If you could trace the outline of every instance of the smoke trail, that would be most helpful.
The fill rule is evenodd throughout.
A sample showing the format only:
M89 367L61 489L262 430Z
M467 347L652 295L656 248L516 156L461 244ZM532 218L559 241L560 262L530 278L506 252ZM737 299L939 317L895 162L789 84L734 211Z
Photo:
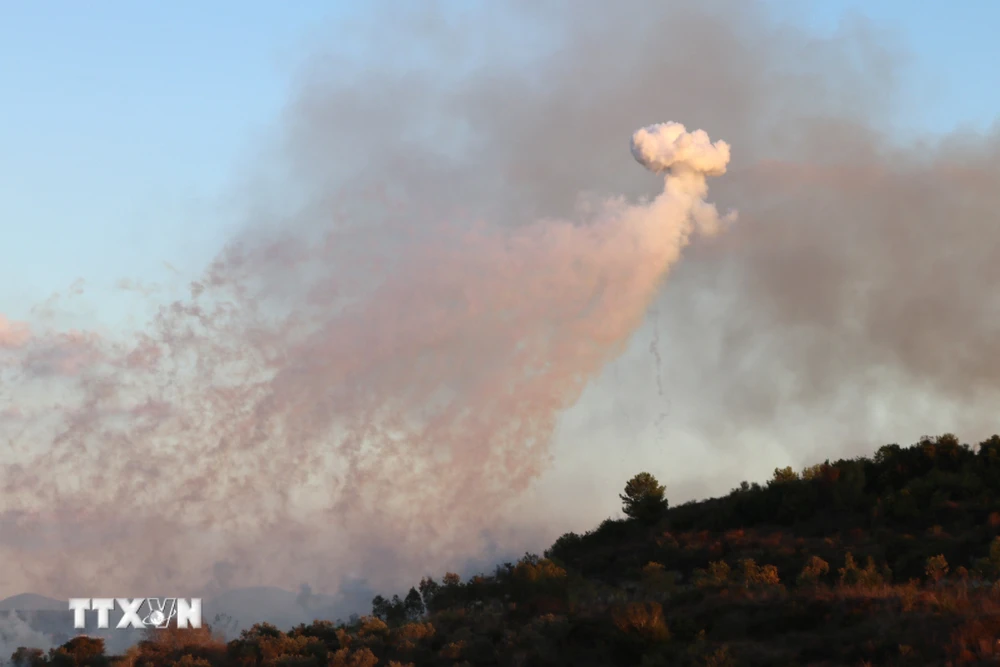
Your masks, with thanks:
M662 410L658 413L654 423L660 437L664 435L662 426L669 413L670 401L664 398L662 367L662 359L659 348L660 340L659 311L654 308L650 313L653 319L653 335L648 349L654 360L656 379L657 395L661 400Z
M576 222L550 218L512 228L487 223L418 225L396 216L390 202L370 202L362 225L332 224L307 236L283 234L262 243L240 238L191 286L191 297L164 307L149 328L124 341L85 332L36 331L4 356L5 381L19 390L14 407L32 417L28 433L15 438L0 489L0 550L16 566L6 573L41 589L52 584L83 593L110 581L130 591L142 585L185 587L207 580L206 569L226 558L237 563L244 581L296 585L304 579L329 581L349 569L413 568L431 558L470 551L469 541L546 469L556 417L575 402L591 378L625 348L665 275L695 232L714 234L725 220L705 199L708 177L724 174L730 147L672 122L637 131L631 144L639 162L665 175L662 194L636 205L612 198ZM12 438L16 418L0 427Z

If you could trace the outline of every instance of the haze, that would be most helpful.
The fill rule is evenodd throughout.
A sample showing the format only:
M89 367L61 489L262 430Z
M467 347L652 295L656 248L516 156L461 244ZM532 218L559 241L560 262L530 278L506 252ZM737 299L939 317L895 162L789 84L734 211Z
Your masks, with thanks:
M314 15L294 14L272 25L259 8L205 20L180 8L169 19L124 8L86 17L83 57L49 37L62 79L46 76L47 63L4 75L19 120L0 134L5 181L0 300L0 432L9 445L0 461L0 593L34 592L59 597L147 595L146 586L186 596L261 584L333 594L352 579L386 592L443 569L464 570L548 545L559 533L587 528L616 511L616 494L630 474L649 469L666 483L672 504L717 493L772 469L871 450L877 444L951 430L970 442L995 432L1000 328L1000 142L990 114L996 86L960 87L934 100L939 115L921 113L919 58L906 55L921 33L891 33L859 16L830 35L784 8L742 1L706 3L513 3L472 7L386 3L363 15L332 17L324 30L306 31ZM628 140L638 128L671 120L727 144L726 154L654 177L634 163ZM244 66L218 67L242 29L252 36ZM259 52L279 48L297 67L277 79ZM8 62L32 61L23 39L2 52ZM104 96L106 70L133 87ZM162 28L166 36L132 53L125 47ZM40 18L18 14L10 25L46 26ZM165 80L171 94L143 106ZM60 147L46 132L71 138Z

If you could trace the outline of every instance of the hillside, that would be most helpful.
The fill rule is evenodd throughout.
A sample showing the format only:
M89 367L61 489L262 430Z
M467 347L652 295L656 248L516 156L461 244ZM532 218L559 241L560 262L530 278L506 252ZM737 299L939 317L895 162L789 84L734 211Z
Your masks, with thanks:
M997 664L1000 650L1000 474L1000 435L972 447L946 434L908 447L886 445L869 457L821 463L799 472L779 468L765 484L745 482L725 497L671 507L654 477L644 473L631 480L622 498L628 519L607 521L585 535L563 534L543 556L531 555L464 582L455 574L423 579L405 594L375 598L371 615L342 624L318 622L285 633L262 623L226 645L206 632L163 630L122 658L105 658L100 643L81 637L52 652L21 650L12 657L23 664L98 665L109 661L132 665L323 665L353 667L383 665L952 665Z
M28 593L16 595L0 600L0 611L24 610L41 611L67 611L67 600L57 600L36 594Z

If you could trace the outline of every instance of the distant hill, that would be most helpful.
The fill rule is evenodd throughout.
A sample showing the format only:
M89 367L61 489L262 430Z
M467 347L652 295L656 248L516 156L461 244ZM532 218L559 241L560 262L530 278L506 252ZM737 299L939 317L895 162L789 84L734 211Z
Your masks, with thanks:
M311 593L306 595L275 587L249 587L230 590L204 601L203 618L228 636L233 636L235 628L248 628L255 623L266 622L285 630L304 623L308 624L317 619L334 620L347 617L358 609L360 604L370 604L371 593L361 603L355 596L335 596ZM220 616L229 618L216 620Z
M247 627L258 621L268 622L282 628L289 628L296 624L313 621L305 607L298 603L298 593L275 587L251 587L230 590L204 602L203 615L206 622L211 622L216 615L227 615L240 627Z
M58 600L40 595L31 593L24 593L0 600L0 611L68 611L68 600Z

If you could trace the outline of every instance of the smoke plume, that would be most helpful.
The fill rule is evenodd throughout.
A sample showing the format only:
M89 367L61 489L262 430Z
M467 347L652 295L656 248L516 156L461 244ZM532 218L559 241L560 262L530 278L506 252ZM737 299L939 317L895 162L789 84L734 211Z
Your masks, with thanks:
M0 665L14 665L10 660L11 655L20 647L28 647L35 648L45 651L53 647L52 637L32 628L29 623L13 612L8 611L4 614L0 611Z
M183 594L193 588L265 584L332 592L344 577L365 577L387 592L500 545L540 549L560 530L591 526L610 511L626 475L649 468L667 483L671 501L726 490L743 476L951 429L971 440L994 432L1000 364L1000 143L996 132L907 137L894 130L910 100L901 84L906 55L864 22L845 23L836 35L824 38L776 21L765 5L741 0L701 3L579 1L493 6L478 16L389 7L370 23L345 29L367 45L363 62L341 41L309 62L270 146L238 195L246 224L182 297L164 305L146 328L131 333L0 319L0 431L10 446L0 458L0 589L79 596ZM725 138L735 149L672 122L633 134L632 155L663 180L636 171L624 146L630 131L666 115ZM706 177L726 174L713 183L712 198L740 211L737 225L706 202ZM655 335L644 319L652 308L661 315ZM510 49L512 25L525 42Z
M235 242L191 289L191 297L163 308L149 329L121 343L80 332L41 332L4 359L9 382L22 389L17 404L26 430L12 439L18 460L8 464L2 494L6 522L0 549L61 554L24 561L20 575L38 586L44 579L68 586L94 586L111 565L118 585L134 591L155 572L159 585L190 586L207 566L238 554L250 576L267 577L264 567L323 580L326 567L361 567L372 560L412 567L412 553L424 559L467 552L476 533L495 519L546 469L556 420L609 360L620 354L696 226L715 232L720 222L715 207L705 202L706 176L725 174L729 146L671 122L642 130L632 139L642 164L666 174L661 195L636 205L614 198L572 220L547 219L512 228L455 220L419 227L372 206L363 228L331 225L320 240L288 236L256 246ZM381 540L384 555L356 548Z

